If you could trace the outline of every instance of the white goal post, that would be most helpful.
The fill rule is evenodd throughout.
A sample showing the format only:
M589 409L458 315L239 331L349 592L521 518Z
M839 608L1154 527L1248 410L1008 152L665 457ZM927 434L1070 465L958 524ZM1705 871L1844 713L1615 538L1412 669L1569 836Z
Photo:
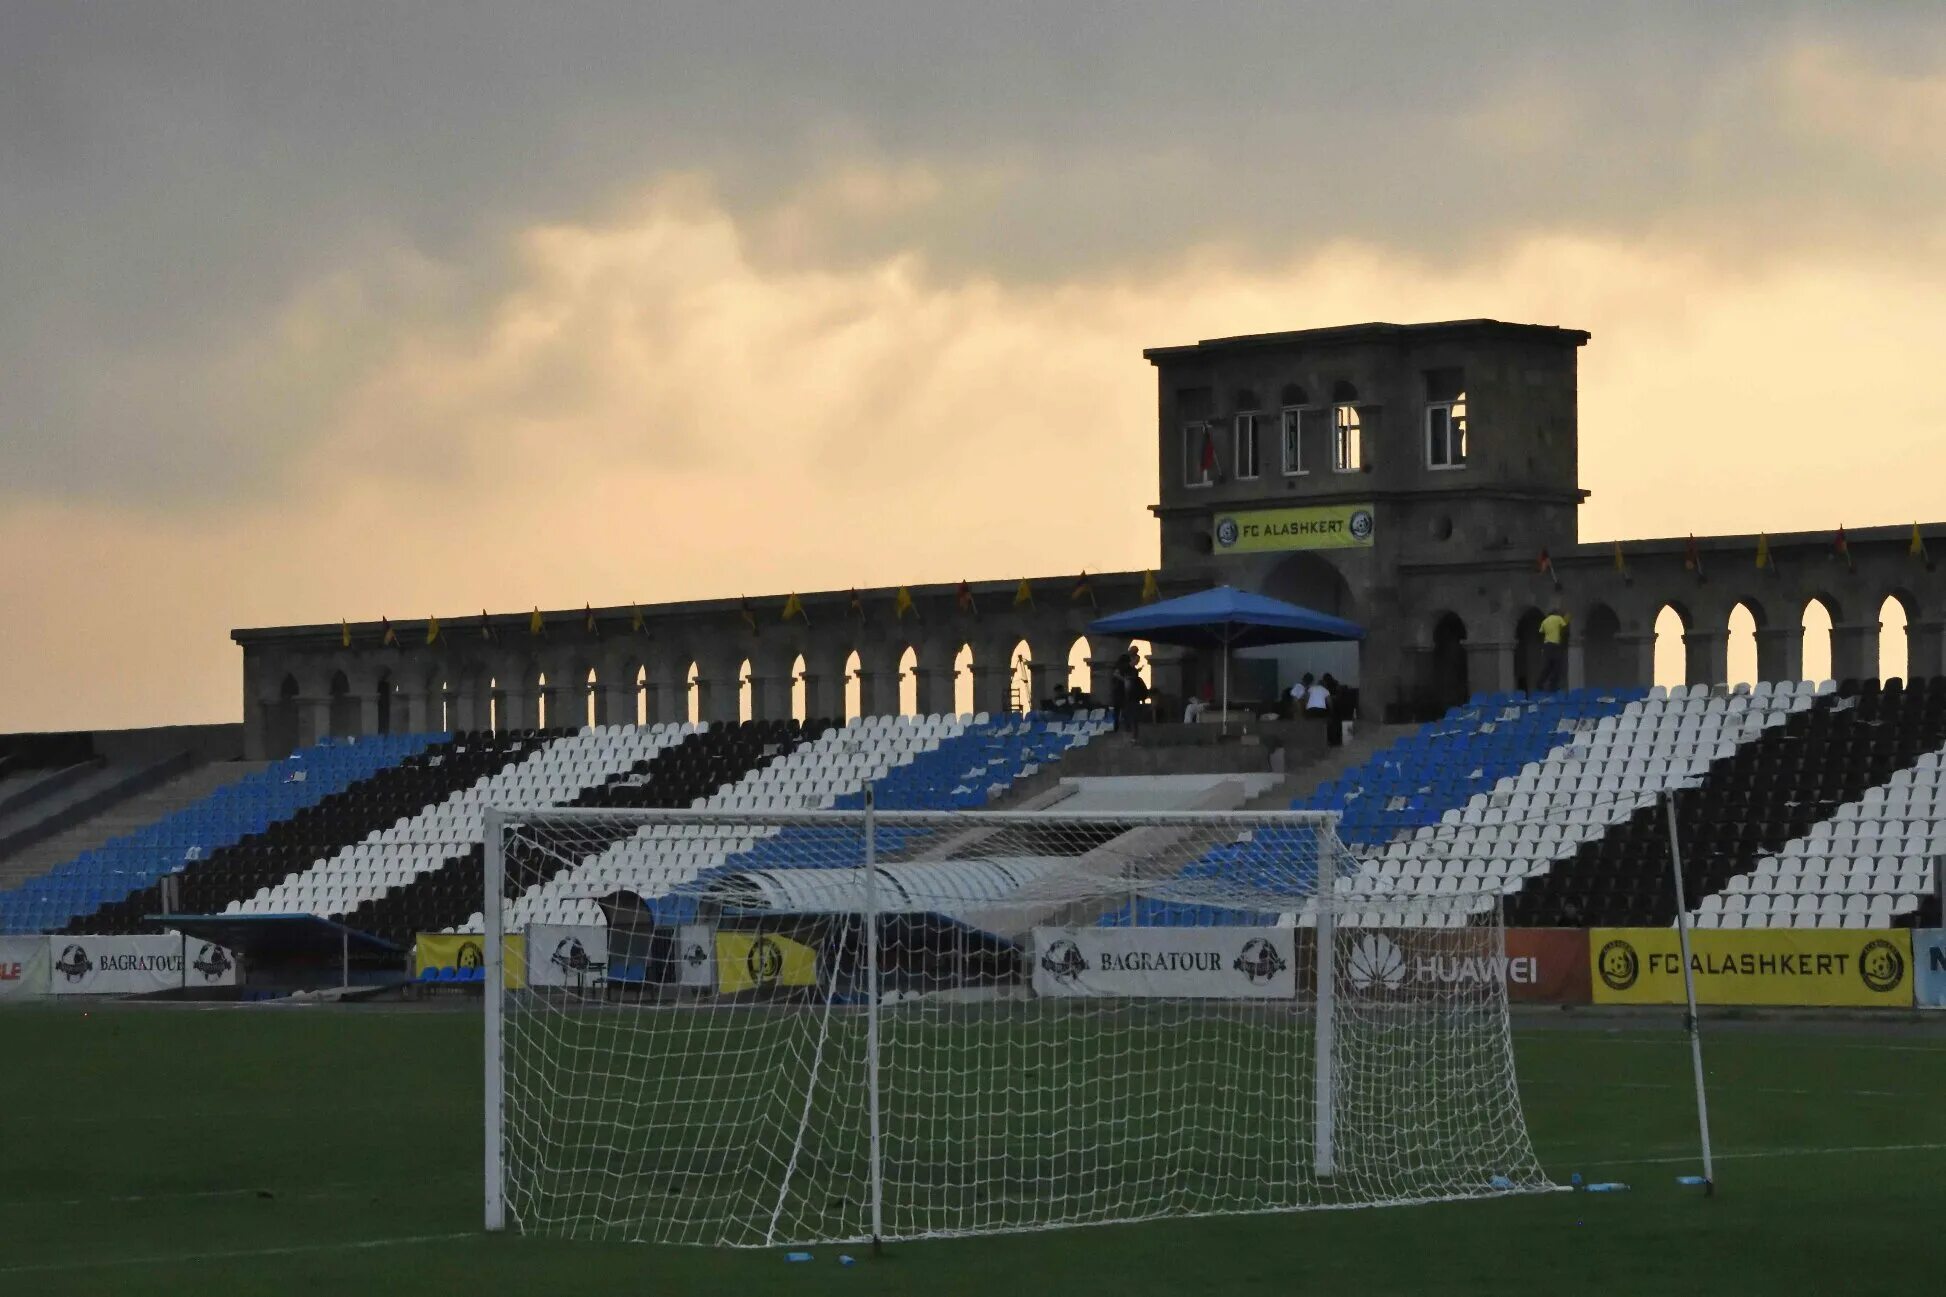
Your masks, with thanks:
M1373 893L1326 813L878 812L864 808L813 812L490 810L484 868L486 1226L554 1236L724 1246L892 1241L1188 1216L1420 1202L1552 1189L1535 1157L1519 1101L1503 979L1419 976L1428 962L1504 968L1498 896Z

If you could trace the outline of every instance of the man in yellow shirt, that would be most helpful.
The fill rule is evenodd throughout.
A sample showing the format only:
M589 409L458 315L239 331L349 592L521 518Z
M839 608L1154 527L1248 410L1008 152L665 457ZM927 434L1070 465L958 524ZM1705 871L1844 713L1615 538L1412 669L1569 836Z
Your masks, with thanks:
M1560 688L1565 678L1565 662L1566 640L1569 628L1569 618L1558 607L1551 610L1542 620L1539 627L1543 645L1543 666L1537 686L1537 691L1546 692Z

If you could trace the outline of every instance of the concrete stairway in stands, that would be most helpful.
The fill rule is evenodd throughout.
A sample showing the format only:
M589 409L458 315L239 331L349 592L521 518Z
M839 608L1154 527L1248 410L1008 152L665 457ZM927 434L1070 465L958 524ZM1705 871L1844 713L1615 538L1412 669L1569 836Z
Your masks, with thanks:
M236 761L200 765L146 792L135 795L62 832L0 859L0 889L12 887L120 836L132 832L204 798L218 788L265 768L267 763Z

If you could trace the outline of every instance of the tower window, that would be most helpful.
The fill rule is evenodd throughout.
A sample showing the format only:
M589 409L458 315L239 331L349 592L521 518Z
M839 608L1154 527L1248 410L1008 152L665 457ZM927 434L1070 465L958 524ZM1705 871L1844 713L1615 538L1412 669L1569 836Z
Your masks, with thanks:
M1239 479L1256 479L1259 475L1259 430L1260 416L1255 410L1238 413L1235 419L1233 456L1234 476Z
M1433 469L1454 469L1466 467L1468 455L1467 402L1463 371L1456 369L1427 371L1426 442L1427 466Z
M1190 487L1211 486L1215 476L1216 458L1212 425L1201 422L1191 422L1183 427L1183 445L1184 485Z
M1281 412L1282 426L1282 470L1285 475L1300 475L1307 472L1304 462L1303 449L1303 436L1306 419L1313 411L1301 406L1287 407Z
M1334 406L1333 469L1337 472L1353 472L1362 470L1364 464L1361 411L1355 404L1343 403Z

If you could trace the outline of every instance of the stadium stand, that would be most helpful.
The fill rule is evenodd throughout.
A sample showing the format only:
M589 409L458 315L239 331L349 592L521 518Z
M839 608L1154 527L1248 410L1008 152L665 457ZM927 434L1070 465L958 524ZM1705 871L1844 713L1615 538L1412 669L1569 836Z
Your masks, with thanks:
M820 732L828 723L763 722L729 726L683 725L594 727L548 755L558 776L501 803L602 808L686 807L783 752L794 749L807 732ZM444 819L464 829L464 851L445 850L434 865L402 878L410 861L380 865L388 873L384 889L326 896L319 912L343 912L346 924L404 943L419 931L449 930L478 914L484 879L484 802L446 811ZM549 879L568 864L565 860L527 851L520 863L537 880ZM588 825L589 841L601 840L603 825ZM628 829L619 826L607 841L627 835Z
M1008 717L996 722L984 713L965 717L942 716L865 718L812 736L800 746L758 766L702 802L707 807L729 811L861 806L860 785L873 783L882 809L942 809L982 803L1107 726L1104 718L1059 721L1036 717ZM602 918L597 898L625 891L655 903L662 921L676 921L688 905L667 899L672 891L712 876L799 860L828 862L832 855L794 850L794 836L829 831L799 827L737 833L724 826L645 826L512 899L507 922L595 923ZM903 838L893 836L884 845L889 855L908 847ZM468 925L482 921L476 911Z
M231 903L331 859L355 842L373 840L419 812L428 800L437 800L458 789L472 787L537 749L543 741L530 733L495 736L469 735L429 742L287 817L185 866L178 875L179 913L209 913L227 910ZM108 933L154 930L145 918L161 910L159 883L141 889L91 915L75 917L69 930Z
M1931 912L1932 861L1946 850L1946 681L1628 689L1478 696L1291 803L1341 812L1341 834L1361 865L1338 886L1357 899L1353 921L1384 923L1406 892L1502 894L1509 924L1559 926L1667 924L1675 918L1662 801L1676 796L1691 913L1701 926L1878 926L1915 923ZM152 930L164 873L176 873L184 912L314 913L403 942L415 932L477 926L485 807L491 804L634 808L705 806L723 811L857 805L869 781L883 810L979 807L1107 727L1101 713L1086 716L939 716L720 725L599 726L576 731L397 736L323 742L0 895L0 931L130 932ZM525 863L528 889L511 899L509 922L600 922L602 899L629 892L674 917L699 880L833 859L829 842L807 851L809 827L749 832L667 825L592 839L581 859ZM1291 846L1260 833L1184 862L1185 872L1253 872ZM944 847L909 829L878 844L886 860L926 859Z
M1518 702L1499 696L1475 712L1514 721L1529 731L1531 744L1546 740L1532 735L1536 723L1548 726L1557 745L1441 814L1439 821L1385 844L1381 855L1349 883L1348 890L1379 897L1403 891L1517 891L1531 881L1546 887L1552 866L1646 807L1651 813L1666 790L1691 784L1717 759L1810 703L1809 691L1768 689L1726 696L1684 688L1672 695L1634 694L1620 711L1574 704L1565 695ZM1485 741L1475 730L1443 755L1448 767L1468 765L1470 749ZM1484 762L1476 786L1494 771Z
M1872 926L1915 922L1930 883L1929 859L1946 844L1946 826L1931 796L1946 738L1946 686L1827 682L1534 696L1499 694L1476 699L1293 805L1342 809L1345 838L1364 863L1339 889L1368 906L1353 919L1379 924L1394 916L1387 900L1411 892L1504 894L1509 924L1536 926L1659 925L1675 921L1663 798L1675 794L1685 858L1685 891L1700 923L1717 926Z
M89 850L0 894L0 932L55 931L148 887L166 873L257 833L425 748L439 736L416 735L325 741L220 787L206 797L136 831Z
M1692 913L1699 925L1715 927L1880 927L1913 919L1931 885L1931 861L1946 852L1946 681L1915 681L1903 687L1894 679L1881 691L1872 683L1841 688L1832 709L1812 714L1818 724L1804 734L1800 752L1766 764L1737 753L1730 777L1722 781L1729 799L1747 790L1748 800L1723 807L1749 824L1779 826L1758 840L1766 848L1747 870L1729 874L1721 890L1705 893ZM1724 873L1750 853L1715 857L1702 881L1722 883ZM1708 805L1683 806L1683 817L1704 822L1713 810Z

